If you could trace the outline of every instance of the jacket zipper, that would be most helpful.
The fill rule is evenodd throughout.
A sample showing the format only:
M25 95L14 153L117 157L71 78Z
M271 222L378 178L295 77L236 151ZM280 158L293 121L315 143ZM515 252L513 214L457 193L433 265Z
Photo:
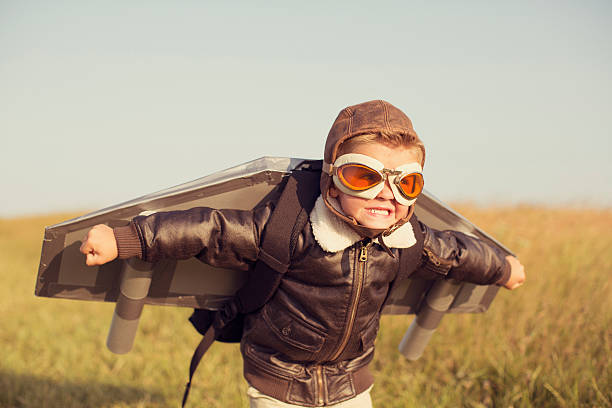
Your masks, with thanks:
M316 375L317 386L316 399L317 399L316 404L319 406L323 406L324 402L323 393L324 392L323 387L323 379L322 366L317 366L315 371Z
M432 263L436 266L440 266L441 264L441 263L437 256L434 255L433 252L426 248L424 248L424 251Z
M343 336L339 346L335 353L334 353L330 359L332 361L339 357L346 347L352 331L357 312L357 308L362 291L366 265L368 257L368 247L372 244L369 241L366 245L362 244L359 254L359 265L357 269L358 276L356 285L355 294L349 310L349 319Z

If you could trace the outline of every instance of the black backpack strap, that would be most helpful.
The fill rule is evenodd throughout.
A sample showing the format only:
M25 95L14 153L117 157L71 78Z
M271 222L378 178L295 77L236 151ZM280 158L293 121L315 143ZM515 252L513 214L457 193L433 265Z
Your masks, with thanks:
M205 333L202 339L195 350L190 363L189 376L189 380L186 385L182 401L182 407L185 407L188 397L192 381L193 376L203 356L210 347L215 340L215 328L212 324Z
M183 408L186 403L194 374L200 362L204 355L216 340L234 342L239 341L241 334L244 316L237 313L236 306L236 302L230 301L225 305L223 309L217 311L201 310L199 316L203 319L198 330L203 336L200 342L193 353L189 369L189 379L184 392L182 403ZM231 322L236 323L237 319L241 321L237 325L241 333L227 333L226 326L232 326ZM207 327L204 332L203 327ZM224 336L230 336L225 339ZM194 317L193 315L190 320Z
M193 376L202 358L211 345L222 333L222 328L240 313L250 313L262 307L275 293L281 281L283 275L289 267L291 257L299 235L308 222L308 217L319 194L320 170L294 170L290 176L266 226L263 234L259 257L244 286L238 291L233 300L227 303L223 309L217 312L208 311L203 320L208 326L192 357L189 372L189 378L184 393L181 407L185 406L189 393ZM192 323L196 324L192 315Z
M308 221L308 217L319 194L320 171L297 170L292 172L288 179L277 204L264 230L259 256L254 268L249 274L249 278L246 284L237 292L238 310L242 313L250 313L262 307L275 293L285 272L289 268L291 256L299 235Z
M414 213L409 222L411 223L416 242L412 247L402 249L400 253L400 268L396 280L401 280L410 277L416 270L420 266L421 262L424 244L424 235L421 229L419 221Z
M424 243L423 240L424 236L419 224L418 219L414 213L409 220L412 227L416 242L414 245L408 248L402 248L400 251L398 272L395 278L390 285L383 306L387 303L391 294L399 282L410 277L418 268L420 266L423 250Z

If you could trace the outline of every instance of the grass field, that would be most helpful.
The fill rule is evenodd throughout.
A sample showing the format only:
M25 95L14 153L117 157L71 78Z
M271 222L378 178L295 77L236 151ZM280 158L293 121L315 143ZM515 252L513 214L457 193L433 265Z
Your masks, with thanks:
M377 353L373 366L377 380L372 393L375 407L612 407L612 210L571 209L567 210L524 207L484 209L465 205L455 207L464 215L517 253L525 266L528 278L525 286L513 292L501 290L487 313L476 315L450 315L445 317L421 359L415 362L406 361L397 351L397 346L412 318L405 316L385 316L377 342ZM113 309L113 304L40 298L33 295L44 227L71 218L75 214L58 214L43 217L0 220L0 407L156 407L179 406L191 355L200 338L186 321L190 311L185 309L156 307L145 307L133 352L122 356L114 355L105 348L105 340ZM214 344L195 376L189 407L247 407L239 352L236 345Z

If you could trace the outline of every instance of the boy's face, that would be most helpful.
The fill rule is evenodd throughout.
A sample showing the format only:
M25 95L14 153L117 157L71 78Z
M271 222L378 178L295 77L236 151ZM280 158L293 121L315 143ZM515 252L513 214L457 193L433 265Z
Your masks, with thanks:
M398 203L395 199L387 179L384 187L374 199L368 199L352 196L342 192L332 185L329 191L330 196L337 199L344 213L354 218L363 226L376 229L386 229L407 216L409 207ZM399 166L412 163L420 163L419 153L416 149L401 147L392 147L379 143L356 144L351 150L343 153L357 153L369 156L383 163L385 168L394 169Z

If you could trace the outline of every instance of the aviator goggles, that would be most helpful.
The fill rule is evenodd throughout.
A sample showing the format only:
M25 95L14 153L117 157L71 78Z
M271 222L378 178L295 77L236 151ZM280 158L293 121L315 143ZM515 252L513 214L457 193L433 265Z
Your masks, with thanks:
M424 183L420 164L415 162L399 166L394 169L387 169L380 161L365 155L354 153L349 153L338 157L327 173L332 175L335 186L341 191L349 195L367 199L373 199L383 190L386 180L388 180L395 199L402 205L409 206L415 202L417 197L422 191Z

